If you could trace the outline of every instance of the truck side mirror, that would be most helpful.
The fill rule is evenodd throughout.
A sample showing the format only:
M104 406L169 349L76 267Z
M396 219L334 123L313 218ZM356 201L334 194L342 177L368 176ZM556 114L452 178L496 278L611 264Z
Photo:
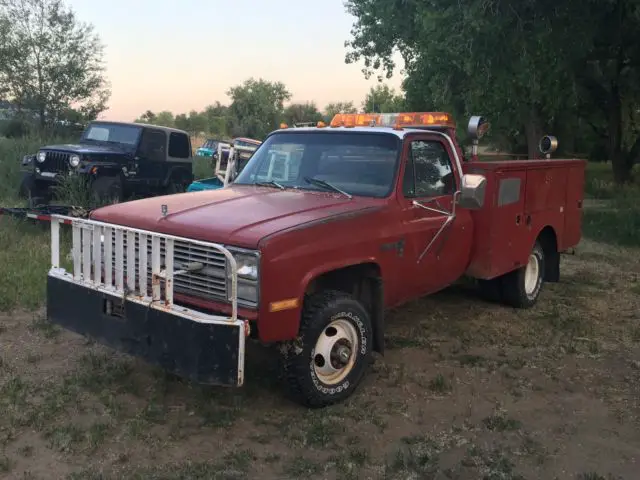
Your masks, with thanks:
M483 175L475 174L465 174L462 178L462 183L458 201L458 205L463 208L474 210L482 208L484 204L486 185L486 179Z

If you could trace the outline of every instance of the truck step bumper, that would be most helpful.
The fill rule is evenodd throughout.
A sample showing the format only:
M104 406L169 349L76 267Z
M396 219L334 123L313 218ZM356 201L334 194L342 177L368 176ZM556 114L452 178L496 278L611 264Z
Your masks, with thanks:
M244 363L246 327L242 320L231 321L220 317L216 318L176 306L165 308L161 305L150 306L149 302L138 299L124 298L100 289L93 289L76 283L70 278L49 274L47 278L47 318L53 323L122 352L141 358L179 376L202 384L226 386L242 386L244 379Z

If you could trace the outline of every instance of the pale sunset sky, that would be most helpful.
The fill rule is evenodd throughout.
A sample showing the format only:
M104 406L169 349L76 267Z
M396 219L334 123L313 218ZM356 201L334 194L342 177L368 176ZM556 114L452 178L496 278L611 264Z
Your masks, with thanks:
M362 64L345 64L345 41L349 39L354 18L347 14L342 0L111 0L105 3L94 0L66 0L81 21L93 24L105 47L106 74L112 91L108 109L100 118L131 121L148 109L154 111L168 110L177 113L199 110L217 101L228 105L227 89L251 77L283 82L291 93L293 102L315 101L320 110L329 102L352 101L359 107L369 88L378 83L374 77L367 81L361 72ZM399 91L401 79L399 70L387 84Z

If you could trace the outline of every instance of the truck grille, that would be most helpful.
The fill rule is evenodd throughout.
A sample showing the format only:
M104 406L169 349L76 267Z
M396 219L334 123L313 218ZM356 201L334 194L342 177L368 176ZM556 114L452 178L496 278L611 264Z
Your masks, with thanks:
M42 171L54 172L67 171L69 167L69 158L71 155L70 153L54 151L46 151L46 157L44 162L40 166Z
M192 244L185 241L174 241L174 270L186 269L189 264L196 263L202 264L203 268L197 271L190 272L174 277L174 292L207 300L228 301L226 268L227 264L225 255L211 247ZM152 286L152 261L151 257L152 245L151 237L147 237L147 285ZM139 235L135 237L135 265L136 279L140 278L140 268ZM162 238L160 245L160 254L161 264L164 268L166 254L165 242ZM112 252L111 265L116 265L116 240L114 235L112 241ZM123 251L127 252L127 236L123 235ZM123 270L127 273L127 260L125 255L123 261ZM139 280L135 284L139 289ZM164 281L160 281L162 285L164 289Z

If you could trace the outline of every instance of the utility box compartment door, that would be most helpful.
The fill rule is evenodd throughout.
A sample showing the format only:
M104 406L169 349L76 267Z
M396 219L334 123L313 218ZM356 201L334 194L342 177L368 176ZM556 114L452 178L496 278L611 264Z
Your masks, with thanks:
M581 237L585 176L585 169L583 164L569 168L566 190L566 202L565 213L564 234L559 248L564 249L576 246L580 242Z

